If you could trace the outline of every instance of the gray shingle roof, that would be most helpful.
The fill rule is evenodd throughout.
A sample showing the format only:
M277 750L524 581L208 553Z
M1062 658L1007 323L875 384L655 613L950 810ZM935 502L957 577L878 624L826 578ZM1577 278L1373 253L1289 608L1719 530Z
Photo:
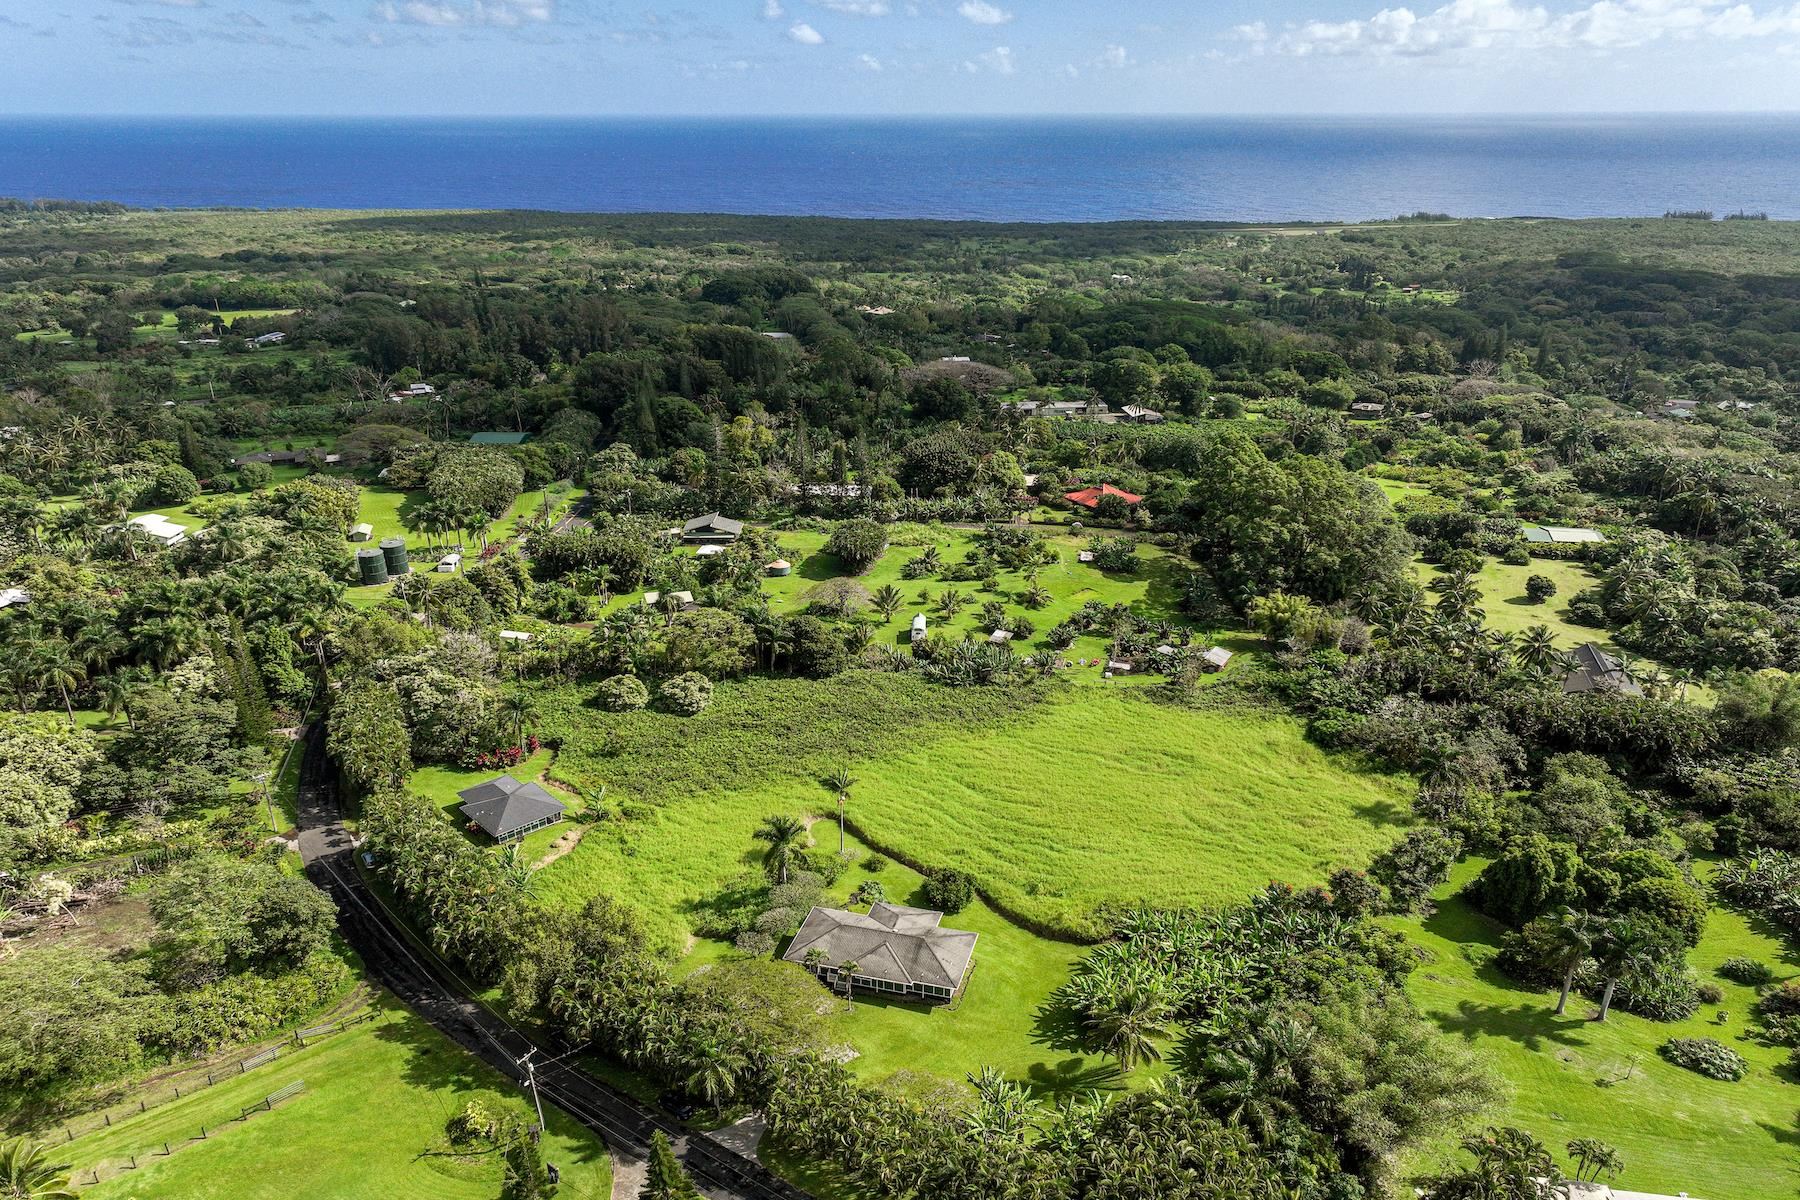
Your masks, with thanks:
M1598 645L1590 642L1580 646L1570 655L1571 669L1563 681L1563 693L1576 694L1598 691L1608 691L1629 695L1642 695L1642 689L1626 670L1622 661L1608 653Z
M694 518L684 523L683 530L684 534L709 531L737 536L742 534L744 526L742 521L724 517L717 512Z
M906 986L925 986L955 990L967 972L978 934L941 928L942 913L877 902L867 914L813 907L783 958L801 964L812 949L822 950L827 964L836 967L850 960L859 964L861 976Z
M478 825L493 838L503 838L547 818L561 816L566 807L535 782L522 783L508 774L458 792L463 802L460 809L464 816Z

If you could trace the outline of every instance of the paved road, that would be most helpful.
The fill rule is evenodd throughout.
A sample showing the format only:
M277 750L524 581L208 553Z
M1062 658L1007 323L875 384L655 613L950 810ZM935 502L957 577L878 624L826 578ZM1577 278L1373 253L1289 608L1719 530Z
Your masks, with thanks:
M324 751L322 728L315 726L308 737L298 796L300 850L310 879L335 901L344 938L358 951L368 971L424 1019L515 1082L523 1082L522 1058L533 1056L541 1095L607 1141L615 1156L615 1196L636 1196L636 1184L620 1187L641 1177L651 1135L659 1129L670 1137L692 1178L713 1200L812 1200L808 1194L782 1181L757 1163L704 1136L691 1136L672 1118L559 1059L567 1048L541 1046L502 1018L469 998L464 985L447 968L411 943L355 869L352 838L341 824L335 778Z

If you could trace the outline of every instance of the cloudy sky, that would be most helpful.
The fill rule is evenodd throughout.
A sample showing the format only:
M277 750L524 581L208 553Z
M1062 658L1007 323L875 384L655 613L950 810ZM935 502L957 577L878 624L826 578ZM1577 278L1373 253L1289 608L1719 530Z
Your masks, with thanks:
M1800 109L1800 0L1465 0L1383 8L1379 0L804 0L17 0L0 4L0 113L416 115L671 114L1607 112Z

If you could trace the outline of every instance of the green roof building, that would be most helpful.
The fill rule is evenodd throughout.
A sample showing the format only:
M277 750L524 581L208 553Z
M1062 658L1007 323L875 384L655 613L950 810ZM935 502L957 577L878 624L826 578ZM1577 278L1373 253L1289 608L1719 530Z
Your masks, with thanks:
M524 443L529 435L525 433L503 432L478 432L470 435L469 442L476 445L489 445L493 446L516 445Z

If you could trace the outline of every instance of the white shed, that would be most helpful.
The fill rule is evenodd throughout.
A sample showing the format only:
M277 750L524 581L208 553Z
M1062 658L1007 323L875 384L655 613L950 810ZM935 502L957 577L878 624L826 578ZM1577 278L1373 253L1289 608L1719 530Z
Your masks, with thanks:
M443 556L437 563L436 570L441 573L455 573L459 570L463 556L455 551Z
M911 640L915 642L922 641L927 637L927 617L923 614L917 614L913 620L911 627Z
M360 542L371 540L373 531L372 524L365 522L354 524L349 533L349 541Z

